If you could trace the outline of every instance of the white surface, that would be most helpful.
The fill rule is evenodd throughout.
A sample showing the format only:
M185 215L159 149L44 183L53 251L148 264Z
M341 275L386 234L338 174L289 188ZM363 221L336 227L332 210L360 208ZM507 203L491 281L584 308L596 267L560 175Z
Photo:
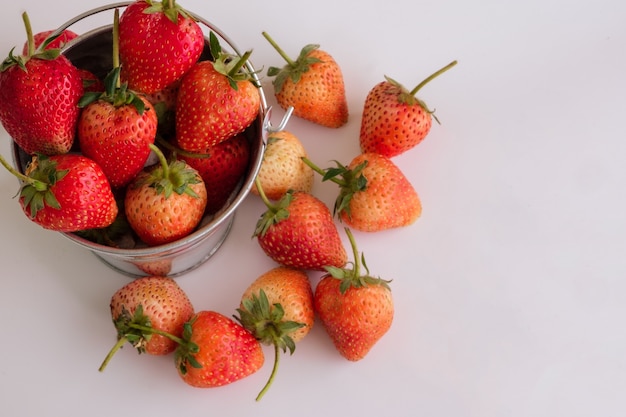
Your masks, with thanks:
M180 4L214 22L243 49L254 48L252 63L259 68L283 63L260 34L265 29L294 57L306 43L319 43L343 66L351 114L349 125L334 131L292 118L287 128L300 136L314 160L325 166L332 158L347 162L356 154L361 110L366 93L387 74L411 87L455 58L460 64L423 89L421 97L436 109L442 125L434 125L429 137L415 149L395 160L418 190L424 205L423 216L412 227L373 235L355 234L373 272L392 280L397 313L391 330L363 361L352 364L338 356L319 324L290 357L283 356L279 376L261 403L253 401L270 372L271 351L266 349L267 365L255 375L227 387L205 390L190 388L177 377L170 358L139 356L129 347L118 353L103 375L96 370L115 338L107 307L111 294L128 281L64 238L28 222L14 198L18 183L7 173L0 175L3 276L0 285L0 411L3 416L155 415L222 416L260 415L463 416L624 416L626 391L625 276L626 212L625 181L626 131L623 120L626 109L626 3L619 1L399 1L356 3L319 0L311 10L286 0L222 2L183 0ZM178 280L198 309L213 309L231 315L248 283L273 265L250 237L262 207L258 199L248 198L238 213L233 232L217 255L202 267ZM20 15L26 9L36 31L56 27L80 12L105 3L100 0L65 0L62 6L40 0L20 0L3 5L0 52L23 43L24 33ZM336 188L317 181L314 192L331 205ZM9 158L8 137L3 130L1 152Z

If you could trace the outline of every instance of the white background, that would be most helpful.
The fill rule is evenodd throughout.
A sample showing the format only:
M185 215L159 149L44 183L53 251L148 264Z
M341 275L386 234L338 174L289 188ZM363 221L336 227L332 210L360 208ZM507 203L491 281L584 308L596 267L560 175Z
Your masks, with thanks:
M292 118L287 128L301 137L313 160L326 167L334 158L346 163L358 153L358 133L365 94L387 74L411 88L432 72L457 58L458 65L424 88L420 97L436 110L441 121L419 147L394 159L419 192L424 206L422 218L408 228L373 234L355 233L372 272L393 281L396 314L392 328L364 360L352 364L338 355L319 324L291 356L284 355L276 382L260 403L253 401L271 371L272 351L266 350L267 365L253 376L226 387L204 390L189 387L178 378L170 358L139 356L129 346L118 353L103 374L96 370L116 337L107 309L111 294L129 281L59 234L41 229L26 218L14 198L19 184L6 172L0 175L0 229L2 233L0 296L0 412L3 416L218 415L377 416L623 416L626 411L625 259L626 235L626 128L626 3L620 0L432 1L345 2L322 0L302 4L283 0L222 2L202 0L181 0L182 5L210 20L230 36L242 50L253 48L252 63L259 69L283 63L261 34L265 29L293 58L306 43L318 43L335 57L344 71L351 121L337 131ZM274 265L250 236L263 207L252 195L239 209L232 234L215 257L195 271L178 279L198 309L209 309L232 315L247 284ZM0 27L0 51L6 54L26 39L20 13L27 10L36 31L51 29L83 11L104 4L98 0L51 2L23 0L4 3ZM313 192L330 205L337 191L333 184L321 184L318 178ZM9 137L2 131L1 152L9 159Z

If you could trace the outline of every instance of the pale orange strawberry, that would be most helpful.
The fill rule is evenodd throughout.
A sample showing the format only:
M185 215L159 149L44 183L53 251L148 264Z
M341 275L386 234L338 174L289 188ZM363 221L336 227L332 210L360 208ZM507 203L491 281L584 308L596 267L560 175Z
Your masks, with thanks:
M330 180L338 184L340 189L334 207L334 213L347 225L360 231L373 232L412 225L420 216L422 211L421 202L415 188L397 165L389 158L377 153L366 153L357 155L347 167L336 161L337 166L323 170L307 159L304 160L315 170L324 176L324 180Z
M386 334L392 325L394 314L394 307L389 282L377 277L371 276L365 264L364 257L357 252L356 243L350 230L346 228L346 232L350 240L353 251L354 261L353 268L327 268L328 274L321 279L316 287L314 297L314 303L317 314L324 328L330 337L339 353L348 360L355 361L363 359L377 342ZM366 268L363 274L359 268Z
M297 116L323 126L334 128L340 127L347 123L349 115L343 76L340 66L328 52L319 49L319 45L313 44L306 45L301 51L295 62L279 47L267 33L263 32L264 36L272 45L287 63L283 68L269 67L267 75L275 78L273 82L275 97L280 106L285 109L293 106L293 113Z
M365 101L360 130L360 145L362 152L375 152L391 158L417 146L428 134L431 128L433 116L438 123L434 110L430 110L424 102L416 97L421 88L434 78L456 65L456 60L427 78L410 91L396 81L388 77L370 90Z
M313 186L314 172L308 165L303 162L302 158L308 156L307 152L302 143L297 136L290 132L284 130L270 134L263 156L263 160L258 174L258 178L267 197L272 200L279 200L288 190L310 192ZM254 184L251 190L254 194L259 195L258 188Z
M268 390L274 380L278 367L280 351L285 352L289 349L290 355L294 353L297 342L301 341L310 331L314 323L315 316L313 304L313 293L307 273L301 270L280 266L272 269L257 277L243 293L239 309L239 317L234 317L263 344L274 346L275 364L271 374L266 384L257 396L257 400L261 399Z

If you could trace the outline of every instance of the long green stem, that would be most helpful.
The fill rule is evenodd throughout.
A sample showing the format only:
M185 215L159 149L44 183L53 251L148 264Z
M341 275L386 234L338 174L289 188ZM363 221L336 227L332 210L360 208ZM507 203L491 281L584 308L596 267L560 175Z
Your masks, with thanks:
M414 97L420 89L429 82L433 79L445 72L457 64L457 63L456 59L450 63L429 76L416 86L410 93Z
M113 36L113 47L112 54L113 68L117 68L120 66L119 47L119 10L115 9L114 13ZM116 88L121 88L121 80L119 76L116 81Z
M41 186L47 187L45 183L37 180L22 173L17 170L11 165L0 155L0 163L11 173L15 176L22 181L34 185L38 189L42 189Z
M267 32L262 32L263 35L268 41L283 58L290 66L294 66L294 62L270 36Z
M327 171L321 168L314 163L309 159L306 157L301 157L302 161L315 171L315 172L319 174L323 177L325 177L327 173ZM346 181L340 179L335 176L330 177L332 178L327 178L329 179L333 182L341 186L345 186L347 185Z
M254 182L260 197L264 203L268 208L272 209L275 207L264 192L261 182L258 176L259 175L257 175Z
M274 346L275 359L271 374L268 380L265 385L256 397L256 401L260 401L261 399L269 389L275 378L279 366L280 356L280 349L278 343L275 343Z
M234 77L237 73L245 64L248 59L251 55L252 54L252 50L247 50L239 59L233 67L229 70L228 75L230 78Z
M112 358L115 354L128 340L126 337L121 337L109 352L100 366L98 370L102 373Z
M170 167L165 156L157 146L151 143L150 142L149 146L151 150L155 153L159 160L161 166L163 170L163 177L165 178L169 178Z
M351 231L347 226L344 229L351 245L353 253L353 257L354 261L353 266L353 277L360 277L360 269L361 263L359 254L356 242L354 237Z
M28 56L32 56L34 54L35 50L34 38L32 28L28 15L25 11L22 15L23 20L25 27L27 36L28 50Z

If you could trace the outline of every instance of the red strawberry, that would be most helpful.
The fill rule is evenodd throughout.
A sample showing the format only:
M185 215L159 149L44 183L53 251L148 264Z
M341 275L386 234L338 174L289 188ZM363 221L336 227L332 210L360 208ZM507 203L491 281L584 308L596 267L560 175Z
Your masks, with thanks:
M123 69L122 77L133 90L149 94L162 90L176 81L196 63L204 49L204 36L201 28L193 18L173 0L156 1L150 0L138 0L128 6L121 15L119 27L119 50L121 65Z
M240 317L234 317L263 344L274 346L275 364L268 381L257 397L258 401L267 392L276 375L281 349L284 353L288 349L292 355L295 350L295 344L308 334L314 323L313 293L308 276L304 271L285 267L276 267L258 277L244 292L238 312Z
M328 127L337 128L347 123L349 114L342 71L338 64L328 52L319 49L319 45L311 44L304 47L295 61L289 58L285 52L273 41L267 33L263 32L265 37L285 60L287 63L283 68L269 67L267 75L276 77L273 82L275 96L280 106L285 109L293 107L295 115L309 121Z
M337 167L322 170L307 159L304 160L317 171L324 176L324 180L331 180L340 186L340 190L334 206L334 212L346 224L361 231L373 232L407 226L415 222L421 214L422 208L420 199L413 186L398 166L393 163L390 159L377 153L367 153L356 156L347 167L337 163Z
M270 133L263 155L263 161L257 176L267 197L272 200L279 200L288 190L310 192L313 186L314 172L302 159L308 156L303 144L292 132L284 131ZM254 185L251 190L254 194L259 195L258 189Z
M257 238L260 246L267 255L279 264L300 269L322 270L327 266L341 267L346 263L347 255L330 212L324 203L312 194L303 192L288 192L274 205L267 200L257 180L256 184L267 207L267 211L258 220L254 234Z
M20 194L20 203L25 214L34 222L47 229L63 232L73 232L106 227L113 223L118 213L118 208L109 184L101 168L93 161L83 156L75 154L63 154L48 157L44 155L34 156L24 175L13 168L0 155L0 163L20 179L23 183Z
M328 268L329 273L321 279L316 287L314 296L315 308L321 322L340 354L350 361L357 361L363 359L377 342L384 336L391 326L394 314L394 307L391 292L387 281L369 275L363 256L359 256L354 239L350 231L346 228L354 253L354 269ZM360 270L362 265L366 270L363 275Z
M44 49L48 50L51 49L61 49L68 43L79 36L78 34L68 29L65 29L54 38L44 45ZM45 31L36 33L33 37L33 44L34 48L40 47L44 42L48 40L49 36L53 34L56 30L49 30ZM24 55L29 54L29 43L27 40L23 46L22 53Z
M117 331L117 342L110 351L100 367L102 372L114 354L127 342L131 344L141 353L146 353L152 355L165 355L174 351L178 346L177 340L182 337L184 324L193 316L194 310L193 306L187 295L172 278L160 276L146 276L132 281L116 291L112 297L110 303L111 316Z
M143 168L150 155L149 145L154 143L157 131L158 120L155 110L145 98L135 95L123 86L118 87L119 67L110 72L105 81L105 89L104 93L87 94L80 104L84 108L80 116L78 124L78 139L82 153L97 162L103 169L113 188L120 188L126 186Z
M424 102L415 96L421 88L434 78L458 63L454 61L424 80L410 92L403 86L394 80L388 77L382 82L373 87L367 95L364 107L360 131L360 144L362 152L375 152L391 158L417 146L429 133L432 123L432 116L438 122L434 112L429 109Z
M250 155L250 143L244 134L239 134L208 149L206 154L194 154L183 152L177 154L178 159L182 160L198 171L204 182L207 192L207 203L206 212L213 214L223 208L241 180L248 166Z
M7 132L24 151L30 154L39 153L50 155L67 153L74 143L76 126L79 113L78 102L83 93L83 84L79 72L65 56L59 54L58 48L53 50L37 51L33 55L15 56L11 51L8 58L0 65L0 120ZM26 13L23 13L24 22L30 34L30 24ZM29 44L33 42L31 37ZM33 47L28 51L34 51Z
M223 53L215 35L211 32L211 52L216 62L202 61L196 64L182 79L177 98L176 115L176 134L178 145L186 151L201 153L206 153L209 148L245 130L256 118L260 109L260 93L249 72L242 69L251 52L246 52L241 58Z
M264 355L260 344L252 334L235 321L219 313L212 311L200 311L185 326L183 336L185 343L180 345L176 351L176 363L179 374L184 382L194 387L207 388L223 386L229 384L253 374L261 368L264 362Z
M197 171L190 167L183 161L176 160L168 164L160 150L151 144L151 148L159 156L160 164L140 172L127 187L124 203L124 208L128 223L143 242L150 246L164 244L174 241L190 234L201 221L207 201L206 190L203 182Z

